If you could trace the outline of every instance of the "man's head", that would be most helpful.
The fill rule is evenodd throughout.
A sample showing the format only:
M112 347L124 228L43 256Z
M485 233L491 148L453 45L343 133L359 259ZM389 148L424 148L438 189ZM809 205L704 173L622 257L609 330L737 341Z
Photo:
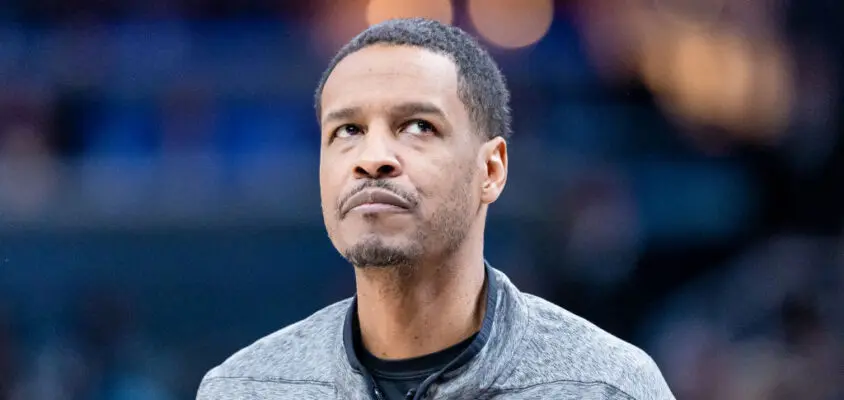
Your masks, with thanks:
M497 199L506 182L507 170L506 139L510 133L509 95L503 77L491 57L468 35L459 29L426 19L390 20L371 27L348 43L331 62L316 91L316 108L321 127L320 181L323 213L329 236L336 247L350 262L359 267L412 265L444 258L454 253L473 232L480 236L486 212L486 206Z

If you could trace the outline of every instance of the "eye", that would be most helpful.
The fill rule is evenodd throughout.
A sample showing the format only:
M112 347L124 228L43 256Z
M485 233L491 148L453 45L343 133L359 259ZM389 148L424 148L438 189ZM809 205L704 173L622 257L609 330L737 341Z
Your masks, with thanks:
M401 131L413 135L417 135L434 134L437 132L435 127L430 123L426 121L422 120L413 120L403 125Z
M339 127L334 131L333 136L337 138L346 138L360 134L364 131L358 126L349 124L346 124Z

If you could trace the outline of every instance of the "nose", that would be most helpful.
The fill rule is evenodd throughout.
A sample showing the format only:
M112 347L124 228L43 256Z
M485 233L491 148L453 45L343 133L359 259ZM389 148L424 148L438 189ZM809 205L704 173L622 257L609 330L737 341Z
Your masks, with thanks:
M362 148L359 153L359 157L354 167L354 174L357 179L380 179L397 177L402 174L402 170L401 165L391 145L388 135L383 135L370 131L361 144Z

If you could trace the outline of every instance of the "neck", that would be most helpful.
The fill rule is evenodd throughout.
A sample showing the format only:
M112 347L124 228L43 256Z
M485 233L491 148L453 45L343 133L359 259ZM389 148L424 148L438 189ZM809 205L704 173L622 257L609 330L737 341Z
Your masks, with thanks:
M478 331L482 323L485 306L485 271L483 259L482 239L471 244L467 238L466 249L462 249L446 260L408 267L386 268L371 267L366 269L356 268L356 280L358 304L358 316L363 344L373 355L383 359L407 359L433 353L458 343Z

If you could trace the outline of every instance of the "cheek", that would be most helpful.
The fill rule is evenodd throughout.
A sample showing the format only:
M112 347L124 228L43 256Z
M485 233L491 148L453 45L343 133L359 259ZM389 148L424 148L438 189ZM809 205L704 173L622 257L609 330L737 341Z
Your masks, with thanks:
M455 172L452 179L453 191L453 195L458 201L471 203L475 201L479 201L479 197L481 192L480 185L478 167L473 159L467 159L458 166L455 167Z
M320 188L320 195L322 207L324 213L332 213L336 207L337 197L338 196L336 179L332 179L332 175L327 173L321 167L319 176Z
M438 208L444 206L453 207L458 206L454 203L463 203L476 197L478 191L475 184L476 180L475 177L474 162L452 161L435 165L435 171L426 176L431 177L420 183L418 189L420 193L429 203L434 203L431 208Z

